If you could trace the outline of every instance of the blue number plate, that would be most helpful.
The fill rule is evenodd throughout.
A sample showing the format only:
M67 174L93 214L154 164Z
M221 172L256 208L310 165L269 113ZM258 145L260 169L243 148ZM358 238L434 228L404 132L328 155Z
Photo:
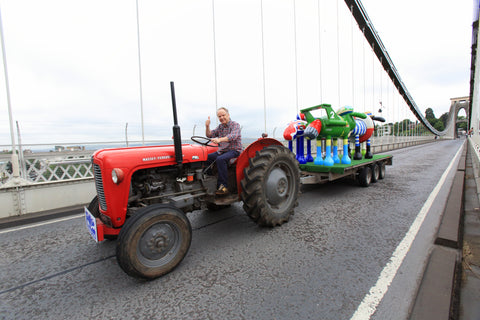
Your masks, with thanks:
M86 207L84 207L85 211L85 216L86 226L90 234L97 243L98 241L98 233L97 228L96 219L89 211Z

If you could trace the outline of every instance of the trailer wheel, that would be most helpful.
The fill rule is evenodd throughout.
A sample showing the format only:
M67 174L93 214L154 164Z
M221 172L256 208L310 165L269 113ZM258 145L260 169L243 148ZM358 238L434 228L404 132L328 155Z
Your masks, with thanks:
M384 179L386 174L386 167L385 162L382 162L378 164L379 168L379 179Z
M378 163L373 163L371 166L372 177L371 178L371 183L376 183L378 181L380 172L380 168Z
M272 227L283 224L288 221L294 212L294 208L298 205L297 197L298 199L300 181L298 165L292 152L288 149L282 146L270 146L258 151L254 157L249 159L249 166L243 170L245 175L241 182L242 190L241 197L243 201L243 207L249 217L260 226L265 226Z
M360 186L364 187L368 187L370 185L372 178L372 171L370 167L368 166L364 166L360 171L358 177L358 179Z
M90 203L87 208L92 215L96 218L100 218L100 212L99 207L98 196L95 196ZM109 240L113 240L117 239L117 235L114 235L104 234L104 239Z
M152 279L159 277L171 271L182 261L190 246L192 233L190 222L182 211L175 207L163 204L154 204L138 211L134 216L127 220L120 233L116 248L116 253L117 261L120 266L128 275L141 278Z

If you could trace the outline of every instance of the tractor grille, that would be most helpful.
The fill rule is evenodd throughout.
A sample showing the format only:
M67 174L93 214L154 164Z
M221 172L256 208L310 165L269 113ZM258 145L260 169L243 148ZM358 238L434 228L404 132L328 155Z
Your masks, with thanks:
M100 207L103 211L107 211L107 206L104 193L102 177L101 170L100 166L94 163L93 165L95 182L96 189Z

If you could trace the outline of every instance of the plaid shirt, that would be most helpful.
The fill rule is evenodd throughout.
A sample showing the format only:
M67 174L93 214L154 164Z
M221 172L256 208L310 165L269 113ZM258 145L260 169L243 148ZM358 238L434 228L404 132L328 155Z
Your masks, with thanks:
M217 128L211 131L210 138L217 137L221 138L226 136L230 140L227 142L220 142L218 152L221 153L232 150L235 150L242 153L241 130L240 125L236 122L231 120L225 125L220 123Z

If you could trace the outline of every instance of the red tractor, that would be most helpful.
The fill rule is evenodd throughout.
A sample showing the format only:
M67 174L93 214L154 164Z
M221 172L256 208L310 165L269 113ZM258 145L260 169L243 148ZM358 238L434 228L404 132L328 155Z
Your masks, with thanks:
M96 151L92 158L94 175L97 194L85 211L88 228L97 241L117 238L116 253L117 260L122 269L131 276L153 279L169 272L181 262L190 247L191 239L191 225L185 213L201 209L217 209L238 201L243 201L243 207L249 217L260 226L274 227L288 221L298 203L299 186L300 182L298 164L293 153L280 142L270 138L261 138L249 145L229 166L229 196L215 196L217 176L207 174L207 154L217 150L207 137L191 137L196 144L182 144L176 117L176 109L173 83L171 83L174 122L173 133L174 145L108 149ZM215 163L212 169L215 174Z

